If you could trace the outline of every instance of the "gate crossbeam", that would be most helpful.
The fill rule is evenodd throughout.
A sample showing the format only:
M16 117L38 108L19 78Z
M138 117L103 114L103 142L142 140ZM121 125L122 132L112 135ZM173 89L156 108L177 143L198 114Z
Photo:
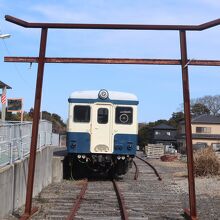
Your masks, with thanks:
M5 19L10 22L26 28L43 28L64 29L99 29L120 30L169 30L180 31L178 30L193 31L201 31L215 26L220 25L220 19L218 19L198 25L150 25L128 24L93 24L71 23L43 23L29 22L16 18L12 16L7 15L6 14Z
M82 58L72 57L74 58L68 57L62 57L64 58L56 57L45 57L44 62L45 63L74 63L95 64L127 64L148 65L181 65L181 59L142 59L122 58ZM188 59L187 61L187 65L198 66L220 66L220 60L202 60ZM5 57L4 60L6 62L14 62L33 63L38 63L40 58L36 57L13 57L9 56L11 57Z

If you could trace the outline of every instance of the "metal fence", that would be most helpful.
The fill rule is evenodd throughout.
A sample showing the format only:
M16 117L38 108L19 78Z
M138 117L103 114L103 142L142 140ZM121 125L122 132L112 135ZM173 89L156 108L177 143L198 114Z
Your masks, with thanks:
M32 126L32 122L24 122L20 123L12 123L0 124L0 167L10 164L19 159L22 159L29 154L30 150L31 136ZM59 135L57 134L52 133L52 124L51 122L42 120L39 125L39 129L38 140L37 148L40 149L46 146L51 145L58 146L59 144Z

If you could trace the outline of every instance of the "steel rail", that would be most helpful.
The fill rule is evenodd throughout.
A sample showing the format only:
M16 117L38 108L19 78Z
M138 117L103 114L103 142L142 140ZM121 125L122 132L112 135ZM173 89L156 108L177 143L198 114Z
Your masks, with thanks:
M67 218L67 220L73 220L76 214L76 213L80 206L82 200L84 196L87 189L88 183L88 179L85 179L83 185L83 186L77 199L72 208L70 213L69 214Z
M137 180L139 175L139 170L137 165L135 161L133 159L133 163L135 166L135 171L134 180Z
M148 65L181 65L181 60L179 59L144 59L138 58L140 59L126 58L82 58L72 57L74 58L69 57L69 58L65 57L61 58L57 57L45 57L44 62L47 63L79 63L100 64L127 64ZM220 66L220 60L202 60L188 59L187 62L187 67L188 65L199 66ZM38 63L40 58L36 57L12 57L7 56L3 58L5 62L19 62L34 63Z
M151 25L129 24L94 24L72 23L44 23L28 22L9 15L5 15L5 20L20 26L27 28L45 28L66 29L99 29L120 30L175 30L196 31L200 31L216 26L220 24L220 19L213 20L199 25Z
M147 161L136 155L136 159L137 158L144 162L153 169L155 173L158 178L158 180L160 180L161 182L162 179L158 172L157 172L156 168Z
M128 220L128 214L126 209L124 200L123 195L122 195L115 179L112 180L114 187L117 197L118 201L121 212L121 214L122 220Z

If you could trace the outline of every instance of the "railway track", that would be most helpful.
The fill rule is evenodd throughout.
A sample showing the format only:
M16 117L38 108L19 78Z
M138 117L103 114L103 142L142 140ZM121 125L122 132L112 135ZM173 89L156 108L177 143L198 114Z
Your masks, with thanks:
M82 189L79 196L74 205L70 213L67 218L67 220L77 219L77 218L81 219L80 215L81 217L82 213L84 215L89 209L88 218L89 219L91 219L92 215L91 210L89 206L96 204L97 206L97 202L100 203L100 198L95 204L94 202L94 198L92 198L93 202L92 204L84 204L86 203L85 200L83 204L82 205L82 210L79 210L79 214L77 214L77 212L79 208L83 198L85 196L87 187L88 185L88 180L85 180L84 185L83 183ZM124 201L123 195L122 195L115 179L112 180L114 191L115 191L119 206L121 215L121 219L126 220L128 220L128 216ZM100 207L99 210L100 211L102 212L101 217L102 219L106 217L107 216L103 216L103 207ZM95 212L94 219L97 219L97 209ZM104 191L100 191L101 193L105 192L105 189L102 190ZM91 200L86 197L86 199L90 201ZM107 209L108 213L109 211L109 206ZM119 209L116 206L115 210ZM85 216L82 216L83 219L85 219ZM95 181L95 184L97 184L97 181ZM90 191L86 193L91 193ZM93 208L94 211L94 205L92 208ZM118 218L117 215L116 218ZM96 194L98 193L97 191ZM113 217L112 215L111 218Z
M158 178L158 180L162 180L162 179L155 167L150 163L142 158L138 156L135 157L142 161L150 167L152 168L155 174ZM136 167L137 169L137 165L135 165Z
M179 195L179 190L173 182L166 170L162 170L160 166L158 171L152 164L148 162L146 167L146 160L138 158L139 156L134 160L136 165L132 170L132 175L127 174L123 181L120 181L118 184L123 192L124 197L126 206L128 211L129 219L135 220L146 219L152 220L169 219L184 219L183 215L183 205L181 199ZM138 167L139 173L137 181L134 182L132 177L136 172L136 166ZM157 181L162 179L159 173L163 174L165 181Z
M49 219L53 220L57 219L64 219L69 220L76 219L104 219L119 219L128 220L128 214L125 206L124 199L116 180L97 181L90 181L86 180L81 181L77 184L72 182L73 186L71 190L70 183L72 181L64 181L63 185L55 189L48 189L42 193L40 198L38 200L41 204L41 208L39 213L31 219ZM53 192L54 191L58 193L56 197ZM82 187L80 190L78 186Z
M168 166L167 163L163 163L158 160L147 160L158 169L156 171L162 175L164 181L159 181L153 169L142 161L135 157L134 165L122 179L117 179L117 185L123 197L125 208L129 220L153 220L168 219L173 220L184 219L183 215L183 208L187 207L188 196L177 183L181 180L186 181L184 177L174 175L183 171L184 167L178 166L174 164ZM76 202L79 198L85 184L85 180L75 181L70 181L64 180L60 183L54 183L45 188L38 197L34 199L34 206L39 207L39 212L30 219L43 220L54 220L67 219L72 210L76 209L75 220L92 220L96 219L101 220L118 220L123 218L119 204L117 199L117 195L114 190L114 186L111 180L101 181L102 180L90 181L88 183L86 192L82 199L80 205L75 207ZM204 195L198 195L198 203L199 219L203 220L212 219L219 219L218 205L219 203L219 197L204 197ZM17 216L23 213L23 207L16 212ZM7 220L14 220L18 217L8 216ZM138 156L144 158L140 151Z
M129 219L133 220L156 219L184 219L181 215L183 211L182 202L178 195L178 191L172 183L167 184L166 181L158 181L154 171L151 166L145 164L142 160L135 158L133 167L123 178L115 180L96 180L90 181L86 180L74 181L70 181L64 180L60 183L52 184L46 188L40 193L39 197L34 199L34 205L40 207L39 212L31 219L40 220L56 220L64 219L87 220L91 220L95 219L102 220L110 220ZM159 172L165 175L164 170L159 170Z
M125 206L125 202L122 194L115 179L113 179L112 182L117 196L118 202L120 209L121 215L121 219L126 220L128 220L128 214ZM88 184L88 179L85 179L81 191L72 209L67 218L67 220L71 220L74 219L80 206L80 204L86 192L86 191ZM155 173L159 180L162 180L155 167L145 160L137 156L137 158L143 161L144 162L153 169ZM133 159L133 163L135 167L135 171L134 180L137 180L138 178L139 170L137 165L135 161Z
M76 214L78 209L79 209L81 201L83 198L86 192L86 191L88 184L88 179L85 179L81 190L79 195L70 212L68 216L67 215L67 220L70 220L74 219L74 218Z

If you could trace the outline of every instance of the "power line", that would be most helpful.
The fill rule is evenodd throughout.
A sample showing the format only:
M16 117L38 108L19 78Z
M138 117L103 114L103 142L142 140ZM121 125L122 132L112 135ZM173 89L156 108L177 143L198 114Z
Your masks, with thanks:
M16 63L13 63L13 65L15 69L16 72L21 79L25 84L26 85L30 86L28 87L32 89L34 88L29 84L29 83L22 75L20 72L20 71L17 66ZM2 39L4 46L9 56L11 56L10 50L9 49L7 45L5 40L3 39ZM1 28L0 30L0 34L2 34Z

